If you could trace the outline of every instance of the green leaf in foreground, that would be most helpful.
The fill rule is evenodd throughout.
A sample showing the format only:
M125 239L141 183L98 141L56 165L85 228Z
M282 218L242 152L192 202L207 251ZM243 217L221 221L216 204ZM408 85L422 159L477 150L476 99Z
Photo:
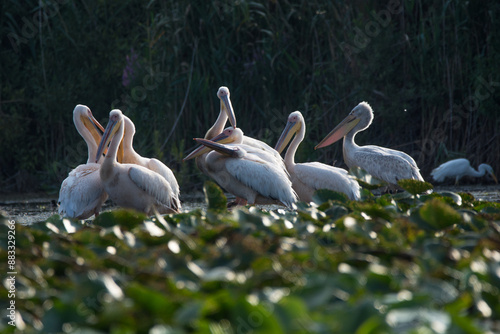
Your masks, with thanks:
M433 189L433 187L431 183L410 179L404 179L402 180L398 180L398 185L405 190L413 195L415 195L423 193L428 191L429 190Z
M419 210L421 218L432 227L436 229L443 229L449 227L453 225L461 222L461 215L455 210L450 206L442 201L437 199L432 199L424 204Z
M93 222L95 225L103 227L112 227L116 225L129 228L131 229L143 223L146 218L145 214L132 210L124 209L120 209L109 212L104 212L99 215Z
M219 212L225 211L227 207L227 199L222 190L218 185L211 181L206 181L204 184L203 189L205 196L205 202L206 200L208 210Z
M344 203L348 201L349 200L347 196L345 194L327 189L319 189L314 193L313 198L314 203L320 205L331 200L335 201L339 201Z

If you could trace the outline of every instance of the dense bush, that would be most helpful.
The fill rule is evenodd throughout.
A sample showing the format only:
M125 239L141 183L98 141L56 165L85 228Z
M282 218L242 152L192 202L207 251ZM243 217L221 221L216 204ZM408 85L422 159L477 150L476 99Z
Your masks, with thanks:
M499 60L500 5L497 1L475 2L462 0L449 2L435 1L335 1L254 1L88 1L6 1L1 3L0 166L0 191L31 191L35 180L41 189L55 192L70 169L86 160L85 146L72 124L71 112L77 103L87 104L104 124L111 108L121 108L137 125L135 147L144 156L156 156L172 167L184 189L199 187L200 176L192 163L182 163L181 159L193 145L192 138L203 135L216 118L219 103L215 93L222 84L230 88L239 126L250 135L274 145L290 111L301 110L308 124L307 141L299 148L297 161L317 160L342 164L341 143L316 152L312 148L360 101L367 100L375 110L375 121L370 129L357 137L360 144L373 143L405 151L416 159L425 177L436 164L453 157L466 156L476 165L481 162L491 163L497 171L500 164L500 141L494 138L500 125L498 64Z

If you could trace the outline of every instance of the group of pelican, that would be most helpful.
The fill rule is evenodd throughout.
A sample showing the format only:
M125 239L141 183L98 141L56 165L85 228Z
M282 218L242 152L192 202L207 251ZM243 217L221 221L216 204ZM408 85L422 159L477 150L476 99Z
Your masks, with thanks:
M244 135L243 131L238 127L228 88L223 86L216 92L220 102L220 112L215 122L202 138L195 138L199 146L185 157L184 161L194 158L200 171L213 179L223 188L236 197L234 204L280 204L292 209L297 201L312 202L314 191L324 188L343 193L351 200L361 199L359 183L346 170L318 162L295 163L295 154L298 147L305 137L306 127L304 118L299 111L292 112L289 116L285 127L274 148L261 141ZM82 220L97 214L108 197L117 205L141 211L149 215L156 213L174 213L180 211L179 186L173 172L159 160L141 157L133 148L134 123L118 109L111 110L106 130L94 118L89 108L78 104L73 111L73 120L78 131L88 145L88 162L75 168L62 183L59 196L59 214ZM404 152L374 145L358 146L354 141L356 134L367 129L373 121L373 110L367 102L360 102L314 149L326 147L343 138L343 149L344 161L349 168L360 167L373 176L392 185L397 185L398 181L404 179L424 180L414 159ZM479 172L474 171L466 159L461 159L443 165L433 171L432 175L436 181L441 181L452 172L473 175L484 175L487 171L497 181L490 166L482 164ZM281 153L289 145L283 160ZM228 120L231 125L224 129Z
M132 146L135 127L132 121L119 110L115 109L110 112L110 120L105 130L94 117L90 109L83 105L77 105L73 112L73 120L76 128L87 144L88 150L88 156L87 163L80 165L70 172L68 176L62 183L59 195L59 214L76 219L86 219L93 215L97 216L103 204L108 197L119 206L135 209L147 214L180 212L181 206L179 195L179 186L173 172L159 160L145 158L136 153ZM102 136L99 130L103 132Z

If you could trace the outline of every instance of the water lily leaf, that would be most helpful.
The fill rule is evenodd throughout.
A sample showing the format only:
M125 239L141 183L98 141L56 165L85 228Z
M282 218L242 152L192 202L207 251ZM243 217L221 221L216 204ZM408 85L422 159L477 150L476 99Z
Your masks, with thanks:
M334 201L339 201L343 203L348 202L349 200L347 196L345 194L327 189L319 189L314 193L313 198L313 202L319 205L329 201L331 200Z
M387 323L392 327L396 333L407 332L411 328L428 328L434 330L431 332L447 333L451 323L451 318L448 313L437 310L420 308L416 309L412 308L394 309L388 312L386 318Z
M422 282L419 286L420 292L426 293L432 297L433 301L440 304L445 305L452 302L457 298L459 294L457 289L451 284L443 280L431 279L427 279Z
M133 210L125 209L118 209L118 210L106 212L101 213L95 220L94 218L93 224L98 226L105 227L112 227L117 225L131 229L139 225L141 225L146 218L145 214Z
M254 305L243 299L239 299L234 306L231 313L234 326L235 326L235 334L240 332L245 333L285 333L278 320L272 310L260 304Z
M167 296L157 291L151 289L142 285L137 282L132 282L125 288L126 296L131 298L136 304L137 310L147 310L147 312L154 314L161 317L166 317L169 313L173 313L177 309L173 303L167 298Z
M174 318L177 323L183 325L187 325L200 318L203 305L202 301L192 301L194 302L189 302L182 306L175 314Z
M428 191L432 189L433 189L433 185L427 182L411 179L404 179L402 180L398 180L398 185L405 190L411 194L414 195L420 194Z
M385 220L391 220L393 215L391 211L387 210L379 205L370 203L356 203L357 208L362 212L366 213L368 215L373 218L381 218Z
M432 227L436 229L443 229L449 227L453 225L461 222L461 215L449 205L437 199L432 200L427 202L419 209L420 217Z
M451 199L456 205L461 206L463 201L462 202L462 198L459 194L449 191L442 191L438 192L438 194L444 197L446 197L451 198Z
M372 190L382 187L387 184L386 183L374 177L363 169L359 167L353 167L349 169L349 173L355 177L360 185L364 188Z
M324 211L327 216L331 218L329 219L336 220L340 218L349 213L348 209L345 208L345 207L338 205L332 205L332 206Z
M205 181L203 189L205 196L205 200L207 204L207 209L217 212L223 212L227 210L227 199L222 190L217 184L211 181Z
M216 267L205 272L203 276L202 275L202 280L207 282L212 281L231 281L235 279L236 275L234 271L229 268L225 266L219 266L221 267Z

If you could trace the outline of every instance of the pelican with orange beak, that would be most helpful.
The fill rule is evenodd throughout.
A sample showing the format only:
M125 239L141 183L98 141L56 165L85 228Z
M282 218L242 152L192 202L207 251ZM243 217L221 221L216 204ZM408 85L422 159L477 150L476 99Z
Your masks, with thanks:
M359 146L354 142L354 138L357 133L367 129L373 121L373 111L369 104L365 102L361 102L350 112L348 116L331 131L315 148L316 149L328 146L334 143L344 137L343 149L344 160L347 166L351 168L356 166L361 168L373 176L390 184L397 185L397 181L403 179L412 179L424 181L420 173L417 165L413 158L407 154L403 152L383 147L373 145Z
M211 140L195 138L198 143L202 145L187 156L184 160L204 156L206 171L217 183L227 191L251 204L281 204L291 208L297 199L287 172L283 165L270 153L258 148L243 143L243 133L240 129L229 127Z
M117 162L117 151L124 134L125 121L122 113L119 109L115 109L110 112L109 121L101 140L95 159L99 160L103 151L109 144L108 151L100 168L99 173L101 181L111 200L121 207L130 208L151 215L155 213L173 213L178 212L177 204L174 193L171 186L163 176L145 167L139 165L126 163L122 164Z
M360 187L357 181L344 169L338 168L317 162L299 163L295 163L294 158L298 147L303 140L305 136L306 127L304 119L300 111L295 111L290 114L285 128L282 133L275 147L280 154L294 136L294 138L286 152L284 161L291 178L293 188L301 201L307 202L311 202L313 195L316 190L325 188L346 194L352 200L360 200Z
M69 173L67 178L62 182L59 194L58 202L59 206L58 211L61 216L77 219L87 219L93 215L97 216L103 204L106 200L108 196L105 191L99 176L99 170L102 157L96 160L96 154L98 145L101 139L101 134L99 130L104 132L104 128L101 125L94 117L91 111L87 106L78 104L74 109L73 114L73 121L77 130L86 142L88 150L88 156L87 163L78 166Z

